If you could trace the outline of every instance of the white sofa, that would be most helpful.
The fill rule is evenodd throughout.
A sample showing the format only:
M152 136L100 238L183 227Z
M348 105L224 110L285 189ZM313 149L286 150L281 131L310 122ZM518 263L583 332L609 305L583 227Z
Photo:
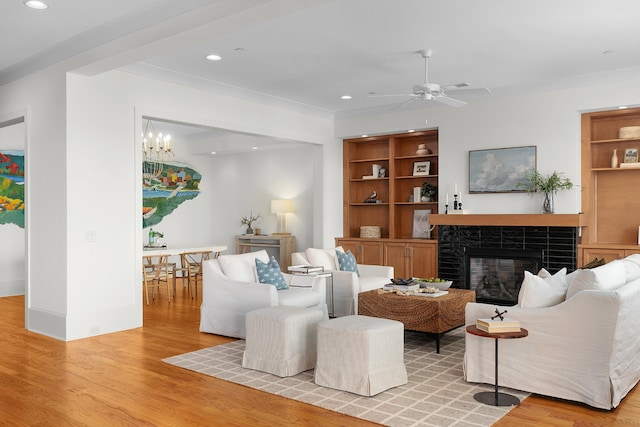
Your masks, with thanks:
M226 336L240 338L246 338L245 316L247 312L261 308L280 305L293 306L307 308L317 308L323 311L324 317L328 319L326 300L326 287L324 279L318 278L306 286L299 287L291 284L291 274L282 273L290 288L285 290L277 290L274 285L258 283L255 262L256 257L266 263L270 260L266 250L246 254L230 255L222 255L217 259L210 260L203 263L203 284L200 325L200 331Z
M614 409L640 379L640 288L640 255L634 255L590 270L579 270L562 279L562 271L550 278L533 280L543 293L522 295L519 305L507 308L507 316L520 321L522 327L529 331L528 338L499 340L499 387L506 387L543 395L586 403L597 408ZM494 383L494 340L467 334L464 361L464 373L466 381L490 384ZM478 318L493 317L496 305L469 302L466 308L466 325L473 325ZM542 301L557 290L558 284L566 289L566 300L544 308ZM522 298L528 298L527 304Z
M340 270L336 250L344 252L342 246L334 249L322 249L310 248L303 252L292 253L292 265L306 265L323 266L325 270L332 273L333 277L333 316L338 317L357 314L359 293L381 288L386 284L390 283L390 279L394 277L394 268L389 266L357 264L359 275L354 272Z

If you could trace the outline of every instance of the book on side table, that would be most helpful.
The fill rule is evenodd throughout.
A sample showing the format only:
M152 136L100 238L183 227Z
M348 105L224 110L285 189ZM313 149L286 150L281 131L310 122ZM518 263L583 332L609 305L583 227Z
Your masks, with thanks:
M521 332L520 321L504 317L504 320L487 318L477 320L476 327L481 330L488 333L511 332Z

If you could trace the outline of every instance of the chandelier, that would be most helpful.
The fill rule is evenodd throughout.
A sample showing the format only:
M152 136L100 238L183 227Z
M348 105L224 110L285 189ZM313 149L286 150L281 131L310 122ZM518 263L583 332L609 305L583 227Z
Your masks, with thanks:
M143 137L143 177L148 183L152 180L157 180L162 173L164 167L164 163L169 159L173 157L171 137L169 134L164 135L160 132L156 132L151 120L147 120Z

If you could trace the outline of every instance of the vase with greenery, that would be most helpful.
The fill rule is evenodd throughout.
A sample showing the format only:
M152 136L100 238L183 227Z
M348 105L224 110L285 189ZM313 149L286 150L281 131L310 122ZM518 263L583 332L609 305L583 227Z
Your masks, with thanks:
M569 178L565 177L563 173L555 171L548 175L542 175L536 170L531 170L526 174L524 182L518 184L519 187L523 188L530 193L544 193L545 197L543 204L543 213L554 213L554 195L560 190L570 190L573 188L573 184Z
M257 216L253 216L252 212L250 212L250 214L251 215L242 217L241 222L242 225L247 225L246 233L245 234L249 235L254 233L252 226L252 224L256 221L261 218L261 214L257 214Z
M433 201L436 195L438 190L436 186L434 186L427 182L424 182L421 188L421 200L424 201Z

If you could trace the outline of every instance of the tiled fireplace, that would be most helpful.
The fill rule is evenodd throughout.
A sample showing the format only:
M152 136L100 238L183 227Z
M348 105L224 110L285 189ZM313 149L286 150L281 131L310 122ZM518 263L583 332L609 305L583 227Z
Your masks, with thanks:
M477 301L506 305L516 304L525 269L536 274L540 268L544 268L553 274L565 266L569 272L576 269L578 234L578 227L566 226L543 226L438 225L438 276L455 281L453 287L477 290Z

